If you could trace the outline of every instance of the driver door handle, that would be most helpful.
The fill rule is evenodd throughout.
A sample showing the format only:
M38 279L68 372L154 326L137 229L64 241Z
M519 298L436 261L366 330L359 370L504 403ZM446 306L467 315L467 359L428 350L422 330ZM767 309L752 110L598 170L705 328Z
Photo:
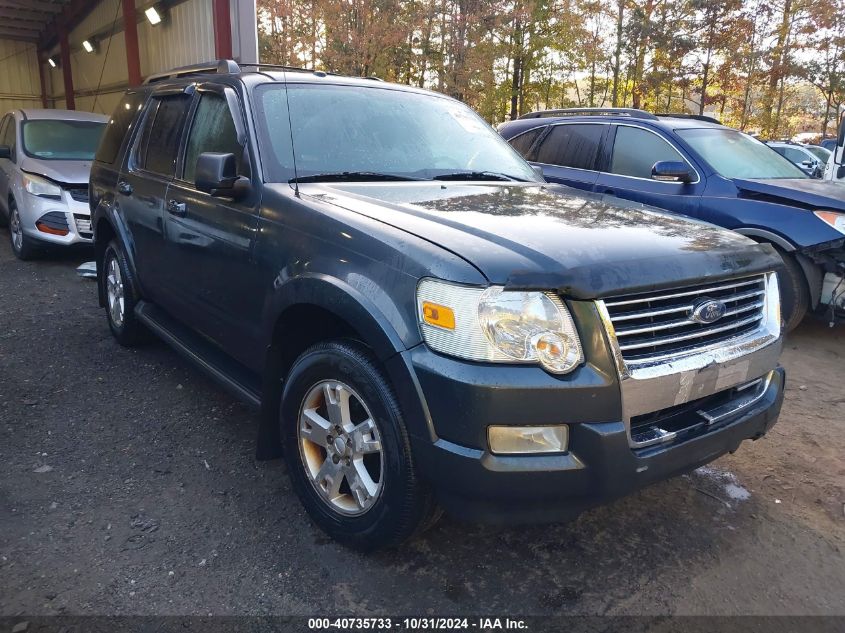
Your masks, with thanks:
M131 195L133 192L133 187L128 182L124 181L120 181L117 185L117 189L120 194L127 196Z
M178 202L174 199L170 199L167 203L166 208L168 212L173 215L180 216L184 216L186 213L186 203L182 202Z

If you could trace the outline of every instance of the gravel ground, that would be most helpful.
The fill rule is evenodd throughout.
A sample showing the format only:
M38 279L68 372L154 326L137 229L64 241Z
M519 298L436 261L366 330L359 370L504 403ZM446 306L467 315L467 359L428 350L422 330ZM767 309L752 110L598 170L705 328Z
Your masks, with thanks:
M781 423L765 438L690 475L664 482L563 525L495 530L446 520L402 549L364 557L334 544L311 524L290 488L283 461L255 462L253 455L256 416L184 363L162 343L126 351L112 340L91 282L77 278L74 269L85 253L21 264L11 254L5 229L0 234L0 615L99 614L417 614L845 614L845 461L844 325L829 331L824 323L806 322L787 342L783 362L790 376Z

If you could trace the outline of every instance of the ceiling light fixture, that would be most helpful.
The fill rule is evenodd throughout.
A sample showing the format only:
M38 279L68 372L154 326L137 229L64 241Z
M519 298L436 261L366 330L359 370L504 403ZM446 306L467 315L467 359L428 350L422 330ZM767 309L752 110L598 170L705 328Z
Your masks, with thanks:
M57 66L57 64L52 57L47 60L51 68L56 68Z
M152 7L147 8L144 13L150 24L154 26L162 22L162 17L155 6L150 6Z
M95 45L89 40L83 40L82 45L83 49L88 53L94 53L96 49Z

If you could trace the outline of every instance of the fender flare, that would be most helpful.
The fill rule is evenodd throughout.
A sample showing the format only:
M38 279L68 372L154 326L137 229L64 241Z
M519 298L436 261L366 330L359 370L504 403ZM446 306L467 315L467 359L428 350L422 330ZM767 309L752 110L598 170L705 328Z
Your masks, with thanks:
M133 243L129 231L121 217L113 206L100 202L92 215L93 240L97 259L96 264L99 272L102 263L98 252L97 228L102 220L107 223L123 246L128 265L131 269L133 279L138 280L137 269L135 264ZM103 288L98 279L98 296L101 307L105 300ZM133 289L140 295L140 288ZM106 245L102 245L104 252Z

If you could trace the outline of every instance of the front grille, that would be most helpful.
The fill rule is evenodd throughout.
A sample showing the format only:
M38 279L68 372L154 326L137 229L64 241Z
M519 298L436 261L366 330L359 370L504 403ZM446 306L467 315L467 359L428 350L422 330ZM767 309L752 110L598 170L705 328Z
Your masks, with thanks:
M621 354L626 363L638 363L663 360L709 347L757 331L765 314L766 284L765 274L746 278L612 298L603 302L614 329ZM724 315L712 322L698 322L692 318L694 311L711 300L724 304Z
M77 230L81 237L89 239L93 237L90 216L79 214L74 214L74 218Z
M687 439L716 428L725 423L734 420L763 398L770 384L772 373L764 377L711 395L651 413L632 417L630 421L631 442L635 449Z
M79 186L77 187L68 187L67 190L70 196L76 201L85 203L89 202L89 190L87 186Z

